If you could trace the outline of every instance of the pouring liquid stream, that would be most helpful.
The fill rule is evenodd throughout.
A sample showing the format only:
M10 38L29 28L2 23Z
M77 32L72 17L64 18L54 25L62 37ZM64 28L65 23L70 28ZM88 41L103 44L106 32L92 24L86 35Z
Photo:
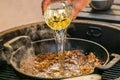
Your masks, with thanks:
M66 37L65 32L66 34L66 29L70 23L71 21L71 16L69 14L70 11L68 10L71 8L57 8L55 9L48 9L45 11L45 15L43 16L45 16L45 20L47 24L51 29L55 31L55 40L57 45L58 53L60 54L59 59L60 57L61 69L63 73L64 71L64 62L65 56L64 52Z

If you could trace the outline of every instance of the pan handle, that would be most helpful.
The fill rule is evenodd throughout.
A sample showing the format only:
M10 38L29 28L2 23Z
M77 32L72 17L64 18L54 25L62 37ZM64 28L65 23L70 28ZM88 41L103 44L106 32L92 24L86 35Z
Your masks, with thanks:
M95 69L93 73L96 74L97 73L98 74L99 72L100 76L104 70L107 70L114 66L120 59L120 55L118 54L112 53L111 56L115 57L109 62L105 65L97 67Z
M120 55L118 54L112 53L111 56L115 57L107 64L103 66L97 67L103 69L105 70L110 68L114 66L120 59Z
M30 37L26 36L20 36L16 37L12 39L5 43L4 42L4 47L6 47L12 51L14 51L19 48L19 47L25 45L29 45L27 44L32 42L31 41Z
M20 36L16 37L3 44L4 48L4 52L3 50L4 54L2 57L3 57L5 61L8 61L6 62L10 64L10 59L14 51L15 51L21 47L23 46L27 47L31 47L31 42L32 44L30 37L28 36Z

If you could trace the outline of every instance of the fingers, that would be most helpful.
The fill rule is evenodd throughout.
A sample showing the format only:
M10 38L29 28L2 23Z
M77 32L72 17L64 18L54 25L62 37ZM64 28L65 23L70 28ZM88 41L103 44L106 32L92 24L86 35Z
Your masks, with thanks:
M85 6L89 4L91 1L92 0L66 0L71 3L73 8L72 11L72 19L75 19L80 11L84 8L85 8ZM44 13L44 11L45 11L47 7L50 3L52 0L43 0L42 3L42 13ZM55 0L53 0L53 1L54 1Z
M42 13L44 13L44 12L51 1L52 0L43 0L42 3Z
M72 19L75 19L80 11L88 5L91 1L92 0L71 0L72 2L73 9L72 12Z

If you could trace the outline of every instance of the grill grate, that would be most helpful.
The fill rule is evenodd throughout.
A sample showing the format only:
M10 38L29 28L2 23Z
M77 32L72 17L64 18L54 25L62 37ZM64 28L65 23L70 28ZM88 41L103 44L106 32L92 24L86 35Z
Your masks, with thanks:
M114 65L116 66L114 66L110 69L106 71L102 74L103 79L106 80L115 80L115 79L120 77L120 61L116 64Z
M19 77L19 75L17 75L15 71L12 67L12 66L6 64L6 66L1 67L0 70L0 80L29 80L31 79L23 78Z
M16 74L16 71L11 67L13 66L7 65L0 68L0 80L33 80L25 77L21 77L20 75ZM106 71L102 74L103 80L115 80L115 79L120 77L120 60L117 64L110 69Z

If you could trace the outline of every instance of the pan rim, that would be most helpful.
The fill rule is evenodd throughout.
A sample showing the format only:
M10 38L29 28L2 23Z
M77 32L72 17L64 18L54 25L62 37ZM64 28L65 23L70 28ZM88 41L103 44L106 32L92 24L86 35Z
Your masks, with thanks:
M103 65L100 66L102 66L106 65L108 63L109 59L109 53L107 49L105 47L98 43L90 40L79 38L67 38L65 39L72 40L79 40L92 43L100 47L105 50L105 51L107 54L107 59ZM17 68L13 65L12 64L12 60L10 58L10 62L14 69L18 72L22 74L30 77L33 78L41 79L54 80L62 79L73 78L73 77L72 77L58 78L45 78L37 76L33 76L33 75L26 74L23 72L22 72ZM48 41L55 40L55 38L50 38L48 39L44 39L32 42L31 43L33 44L39 42ZM12 53L14 54L19 50L25 46L22 46L15 51ZM86 75L93 73L92 71L91 73L85 74ZM79 76L74 76L74 77L78 77ZM85 76L83 75L81 75L81 76ZM13 55L12 54L12 56L13 56ZM11 58L12 58L12 57L11 56Z

